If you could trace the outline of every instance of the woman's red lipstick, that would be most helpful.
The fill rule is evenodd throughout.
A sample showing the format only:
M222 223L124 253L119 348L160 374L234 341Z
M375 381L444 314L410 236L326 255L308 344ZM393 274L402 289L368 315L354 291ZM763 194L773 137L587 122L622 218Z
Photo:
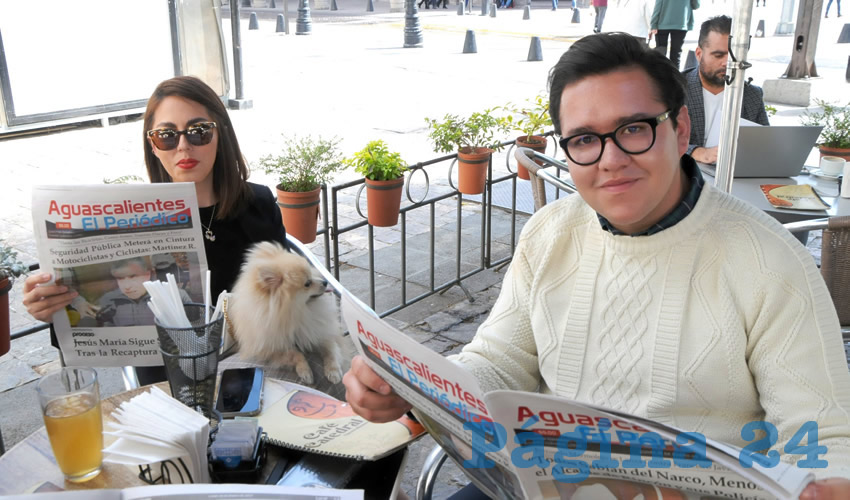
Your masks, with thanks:
M190 169L195 167L198 163L198 161L190 158L186 159L180 160L177 164L178 167L184 169Z

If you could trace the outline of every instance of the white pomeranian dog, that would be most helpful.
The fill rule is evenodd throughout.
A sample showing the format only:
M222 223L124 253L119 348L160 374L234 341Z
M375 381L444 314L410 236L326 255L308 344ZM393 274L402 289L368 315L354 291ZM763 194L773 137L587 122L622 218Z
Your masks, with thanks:
M332 383L339 383L342 377L341 360L341 345L343 338L340 331L339 314L334 295L328 292L328 284L304 257L288 252L277 243L261 242L252 247L248 252L239 277L232 291L228 312L240 352L245 356L270 364L274 363L293 366L301 381L307 384L313 383L313 374L304 353L318 352L323 360L324 375Z

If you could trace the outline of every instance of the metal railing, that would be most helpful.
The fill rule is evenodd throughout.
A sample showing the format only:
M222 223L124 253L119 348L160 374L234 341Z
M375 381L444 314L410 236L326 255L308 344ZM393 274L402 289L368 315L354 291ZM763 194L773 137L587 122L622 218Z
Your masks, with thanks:
M510 262L516 245L517 201L517 176L509 161L514 157L510 153L515 144L514 140L502 142L499 146L509 148L505 158L508 173L494 178L493 156L488 164L487 179L484 191L481 195L481 212L477 266L463 271L461 260L464 245L462 208L464 200L453 184L451 177L457 163L457 154L452 154L409 165L410 172L405 182L405 192L409 205L400 208L400 262L399 275L400 299L398 303L382 311L376 311L382 317L389 315L435 294L442 293L455 286L461 289L470 301L474 300L468 289L463 285L463 281L485 270L498 267ZM360 193L365 186L363 178L332 186L330 190L330 203L323 202L325 218L327 223L327 205L333 206L331 222L324 229L325 242L331 241L330 252L325 251L325 263L336 279L340 280L340 242L344 240L344 235L363 227L367 227L369 292L368 305L374 309L376 305L376 292L375 241L374 228L365 219L345 226L340 225L339 197L342 191L358 188L356 200L360 199ZM424 292L412 297L408 293L408 221L416 210L426 210L429 230L428 253L428 282ZM437 204L451 199L455 204L454 250L453 277L441 283L436 283L436 237L435 214ZM493 216L493 187L504 182L511 182L510 227L509 254L494 259L492 226ZM451 161L448 171L450 190L429 196L431 184L426 167ZM419 175L424 176L425 195L415 201L411 195L411 182ZM363 217L358 205L357 212Z
M43 330L49 327L48 323L40 322L34 325L14 332L10 336L10 340L14 340L18 338L24 337L29 335ZM34 263L28 266L30 272L38 270L40 267L38 263Z
M409 204L400 208L400 248L399 290L400 302L378 313L382 317L389 315L435 294L442 293L455 286L459 287L470 301L474 300L468 289L463 285L463 281L485 270L498 267L510 262L516 245L517 205L517 177L511 161L514 156L511 152L515 144L513 140L500 143L500 147L508 147L505 160L508 173L494 179L493 156L488 164L486 185L481 197L480 231L477 236L478 248L477 264L471 269L463 269L461 258L464 247L463 202L471 200L460 195L449 177L449 189L430 196L431 184L427 168L450 161L448 176L455 170L458 155L452 154L409 165L410 171L405 182L405 192ZM340 280L341 265L340 245L348 233L367 226L369 291L369 307L376 308L375 229L365 219L346 225L340 225L340 195L348 190L359 190L354 199L359 200L359 191L365 187L365 179L360 179L331 186L322 185L321 207L322 223L316 235L322 238L325 268L331 272L336 280ZM426 211L430 236L428 244L428 281L425 292L409 298L409 280L407 258L409 246L408 223L418 211ZM437 266L436 229L435 225L437 204L442 202L454 203L456 212L454 230L454 257L452 278L441 283L436 282ZM504 182L511 182L510 227L509 254L494 258L492 226L493 216L493 187ZM12 340L26 336L48 328L48 323L40 323L14 332L11 336ZM424 176L424 183L416 184L415 189L426 189L421 199L414 200L411 195L412 179ZM30 271L38 270L38 264L32 264ZM362 215L358 206L357 213Z

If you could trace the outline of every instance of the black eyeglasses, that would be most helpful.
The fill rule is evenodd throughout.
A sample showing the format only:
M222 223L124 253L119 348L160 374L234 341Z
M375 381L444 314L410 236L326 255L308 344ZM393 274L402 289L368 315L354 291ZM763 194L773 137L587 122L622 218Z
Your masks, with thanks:
M599 161L603 153L606 143L605 139L610 137L621 150L629 154L641 154L652 148L656 138L656 130L657 126L670 118L671 111L669 110L655 117L638 120L622 125L612 132L604 134L583 133L560 139L559 143L571 161L582 166L591 165Z
M178 146L180 135L185 135L189 143L195 146L202 146L210 143L214 135L213 129L217 128L216 122L200 122L189 126L184 130L180 131L172 128L161 128L148 131L147 134L156 148L163 151L173 150Z

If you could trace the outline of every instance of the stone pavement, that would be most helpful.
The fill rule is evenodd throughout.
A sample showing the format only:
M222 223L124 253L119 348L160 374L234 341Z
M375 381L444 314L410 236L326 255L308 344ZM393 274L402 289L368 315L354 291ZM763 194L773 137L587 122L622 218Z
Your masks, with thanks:
M376 0L374 13L366 13L363 0L338 0L339 12L313 10L313 32L308 36L274 34L274 12L258 7L260 30L249 32L247 18L252 9L244 8L242 23L245 96L253 100L254 108L231 113L246 158L251 164L280 147L279 134L340 136L345 155L361 148L369 139L383 139L412 163L433 158L423 118L463 113L523 100L545 91L547 71L573 40L592 32L592 9L581 9L582 24L570 25L571 11L563 6L553 13L549 1L533 1L530 20L522 20L522 9L499 10L495 18L480 15L474 7L472 15L458 16L455 8L419 11L424 43L422 48L403 49L404 13L390 13L387 1ZM140 151L141 121L127 120L108 127L83 127L61 132L0 139L0 163L6 184L0 203L0 236L14 244L25 261L34 262L36 253L31 235L30 188L37 183L70 184L93 183L127 174L145 176ZM488 270L463 282L475 299L471 304L456 286L393 314L389 319L397 327L444 355L458 350L472 335L497 294L504 270ZM0 360L0 425L8 447L41 426L32 382L58 363L44 332L13 342L13 351ZM835 43L843 19L823 19L817 61L822 78L813 80L814 95L830 100L846 100L848 85L843 81L848 49ZM747 74L757 83L782 75L790 58L792 37L753 38L749 59L754 66ZM379 265L377 310L397 292L399 227L376 230L376 261ZM367 265L365 228L348 234L341 243L342 282L362 296ZM404 481L405 490L411 494L419 465L430 448L430 437L412 447L411 460ZM510 227L505 212L494 210L500 252L509 251ZM770 35L779 17L779 3L754 9L754 24L764 17ZM456 468L442 474L438 499L466 481ZM32 323L20 306L20 282L13 291L13 331ZM732 3L717 0L696 11L697 24L711 15L732 11ZM797 124L800 108L778 105L773 124ZM117 369L101 370L104 395L122 390ZM444 166L428 169L433 193L448 189ZM541 37L544 62L526 62L531 35ZM422 248L423 220L412 220L409 225L412 248ZM478 54L461 54L466 29L476 30ZM351 222L359 219L353 206L354 192L345 192L342 219ZM453 203L438 208L437 227L454 223ZM464 228L476 221L481 207L474 203L463 203ZM464 241L463 259L473 259L477 253L474 242ZM275 180L255 171L251 180L273 186ZM696 31L687 35L683 58L695 46ZM452 259L453 245L438 245L440 256ZM289 0L293 34L297 1ZM341 183L356 177L348 171L336 180ZM229 39L229 18L225 16L222 29ZM519 218L516 230L520 230L525 217ZM494 163L504 173L504 161ZM417 179L414 189L424 189Z

